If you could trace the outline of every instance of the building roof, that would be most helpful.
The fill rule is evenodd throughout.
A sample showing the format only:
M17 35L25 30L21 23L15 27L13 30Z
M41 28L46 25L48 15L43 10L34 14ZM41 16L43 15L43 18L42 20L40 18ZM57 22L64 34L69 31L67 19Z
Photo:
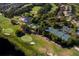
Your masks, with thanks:
M77 25L75 26L79 27L79 20L77 19L76 21L74 18L71 22L71 23Z
M28 23L31 18L29 17L21 17L21 20L26 23Z
M72 31L71 28L70 28L67 26L63 26L63 29L62 30L67 32L71 32Z
M51 27L49 27L48 30L45 30L57 36L63 40L67 41L70 37L71 36L63 32L58 30Z

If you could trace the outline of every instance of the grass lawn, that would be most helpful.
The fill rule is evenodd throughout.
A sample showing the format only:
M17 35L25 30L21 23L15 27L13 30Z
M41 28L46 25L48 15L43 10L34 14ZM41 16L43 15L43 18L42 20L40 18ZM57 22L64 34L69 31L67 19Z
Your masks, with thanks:
M37 14L38 12L42 7L40 6L35 6L33 7L31 12L34 14Z
M56 4L50 4L52 5L51 12L55 12L58 7L59 6L54 5Z
M32 9L32 11L37 11L43 7L39 6L34 6Z

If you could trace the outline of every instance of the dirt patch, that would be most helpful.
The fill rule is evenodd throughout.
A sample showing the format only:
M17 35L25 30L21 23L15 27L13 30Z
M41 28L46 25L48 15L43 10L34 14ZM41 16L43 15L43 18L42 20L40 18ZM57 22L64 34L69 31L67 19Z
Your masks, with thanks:
M72 55L72 52L69 50L65 50L61 52L60 51L60 56L67 56Z
M41 51L45 54L51 56L49 55L53 55L53 50L50 50L52 49L47 46L39 48L40 53Z

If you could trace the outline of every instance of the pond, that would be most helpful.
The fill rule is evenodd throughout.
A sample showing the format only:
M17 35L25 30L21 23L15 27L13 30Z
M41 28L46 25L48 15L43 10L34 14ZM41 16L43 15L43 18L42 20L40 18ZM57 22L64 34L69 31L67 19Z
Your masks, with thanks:
M14 45L8 41L8 40L1 37L0 40L0 56L24 56L24 53L22 51L18 50L16 50Z

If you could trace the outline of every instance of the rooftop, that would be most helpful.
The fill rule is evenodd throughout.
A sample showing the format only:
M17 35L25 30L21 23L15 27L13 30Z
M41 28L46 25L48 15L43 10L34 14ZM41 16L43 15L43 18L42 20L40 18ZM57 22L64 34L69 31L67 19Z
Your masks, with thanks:
M49 27L49 29L47 31L57 36L63 40L67 41L70 37L71 36L63 32L58 30L51 27Z
M30 21L28 20L32 18L28 17L22 17L20 18L23 22L28 23Z

